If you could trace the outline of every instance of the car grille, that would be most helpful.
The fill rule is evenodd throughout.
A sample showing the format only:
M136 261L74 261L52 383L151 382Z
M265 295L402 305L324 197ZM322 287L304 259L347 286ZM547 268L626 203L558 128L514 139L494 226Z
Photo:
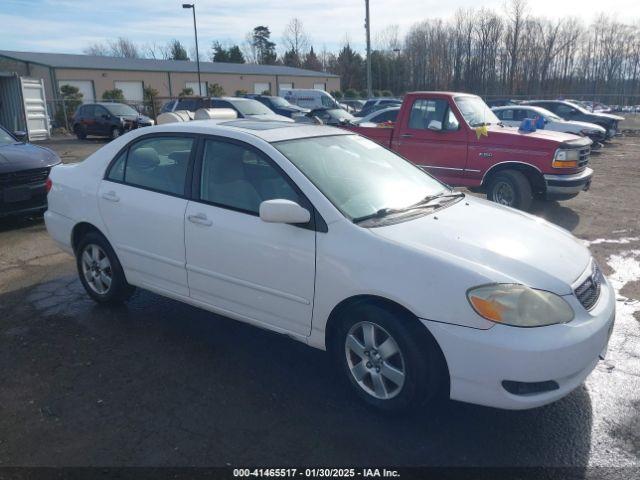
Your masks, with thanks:
M586 167L589 161L590 152L590 148L588 145L587 147L580 149L580 152L578 164L579 168Z
M8 187L31 184L44 183L48 177L50 169L48 168L43 168L39 169L34 169L0 174L0 187Z
M599 268L594 261L592 269L592 274L576 288L574 292L578 299L585 309L590 310L596 303L600 295L603 276Z

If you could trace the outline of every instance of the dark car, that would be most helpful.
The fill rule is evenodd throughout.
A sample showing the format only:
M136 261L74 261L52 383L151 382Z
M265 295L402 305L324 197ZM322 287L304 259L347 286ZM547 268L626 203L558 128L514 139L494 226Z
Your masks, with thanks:
M116 138L127 131L138 128L152 125L155 123L148 117L144 116L128 105L119 103L89 103L81 105L73 116L73 130L79 139L84 139L89 135Z
M284 98L277 96L273 96L253 94L249 94L245 97L259 101L276 113L291 118L297 115L303 115L309 112L309 110L290 103Z
M27 137L24 132L17 132L13 135L0 126L0 216L39 213L47 209L47 180L51 168L61 162L57 154L49 149L31 144L22 140Z
M398 107L402 104L402 100L394 98L377 97L367 100L360 111L355 114L354 116L363 117L375 111L385 108L393 106L398 106Z
M355 119L355 117L344 109L334 108L320 108L312 110L301 119L295 120L301 123L313 123L315 118L319 119L326 125L332 125L334 126L351 124Z
M525 104L541 107L554 113L565 120L586 122L593 123L605 128L607 139L616 136L619 130L618 125L625 118L618 116L605 113L593 112L588 111L583 107L568 101L556 100L536 100L527 102Z

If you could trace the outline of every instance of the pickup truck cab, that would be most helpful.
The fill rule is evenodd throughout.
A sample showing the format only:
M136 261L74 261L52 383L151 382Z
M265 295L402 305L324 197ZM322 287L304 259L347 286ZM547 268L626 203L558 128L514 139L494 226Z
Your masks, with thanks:
M367 128L351 126L345 127L377 142L398 153L437 178L453 186L462 186L485 192L490 200L526 211L530 207L533 197L552 200L565 200L576 196L580 191L589 189L593 172L588 166L591 140L573 135L542 130L527 133L503 125L481 98L470 94L450 92L414 92L406 95L399 112L394 128Z

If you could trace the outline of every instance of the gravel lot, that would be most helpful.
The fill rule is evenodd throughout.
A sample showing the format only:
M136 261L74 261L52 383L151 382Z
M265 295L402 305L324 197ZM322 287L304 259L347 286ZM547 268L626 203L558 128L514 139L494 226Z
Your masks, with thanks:
M607 357L583 385L566 398L550 406L523 412L510 412L446 401L432 410L413 416L389 417L367 409L355 399L330 367L325 354L288 339L142 291L125 306L117 309L101 308L88 300L76 278L73 258L59 252L48 238L41 219L0 220L0 374L0 465L204 466L225 465L444 465L517 466L640 466L640 301L640 255L640 136L618 138L590 161L596 173L591 190L570 201L537 205L534 213L568 229L588 244L619 292L618 317ZM83 142L58 138L49 144L68 162L79 161L105 143L97 140Z

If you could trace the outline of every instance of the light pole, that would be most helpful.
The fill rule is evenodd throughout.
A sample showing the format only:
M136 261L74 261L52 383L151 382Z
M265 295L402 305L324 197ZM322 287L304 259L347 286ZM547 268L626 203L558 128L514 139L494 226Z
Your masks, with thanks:
M366 32L366 44L367 66L367 89L368 97L370 98L373 96L372 89L371 57L370 31L370 21L369 4L369 0L365 0L366 14L365 24Z
M192 9L193 14L194 32L195 36L196 54L197 69L198 81L198 86L199 96L202 96L201 79L199 56L198 41L196 21L195 4L188 4L186 3L181 6L186 9Z

